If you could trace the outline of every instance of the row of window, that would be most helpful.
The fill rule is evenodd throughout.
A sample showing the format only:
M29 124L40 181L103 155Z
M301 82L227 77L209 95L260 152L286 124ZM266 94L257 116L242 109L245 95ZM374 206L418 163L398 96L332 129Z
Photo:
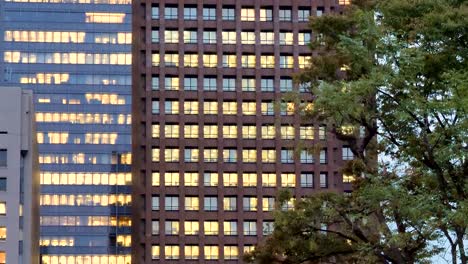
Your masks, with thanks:
M259 32L257 33L253 31L243 31L238 34L236 31L224 31L220 32L220 37L218 37L216 29L208 30L201 32L199 41L197 30L186 30L181 33L180 34L178 29L166 29L162 31L158 29L152 29L151 36L151 43L175 43L196 44L200 43L207 44L216 44L219 39L221 44L236 44L241 45L256 44L257 39L260 45L276 45L274 44L285 45L308 45L311 41L312 36L310 32L300 32L296 34L292 32L281 32L277 33L270 31Z
M272 54L266 55L260 55L259 58L253 54L238 56L234 54L224 54L218 57L218 54L204 54L200 56L197 54L187 54L181 55L178 53L166 53L162 56L158 53L154 53L152 56L152 66L178 67L180 66L197 68L202 67L213 68L217 67L232 68L240 67L245 68L253 68L257 67L267 69L273 69L277 66L282 69L293 69L296 62L298 68L303 69L307 67L310 63L311 57L310 55L301 55L297 56L282 54L278 57Z
M57 64L89 64L102 65L100 64L109 65L131 65L132 61L130 53L95 53L73 52L37 52L15 51L4 51L4 62L9 63L28 63L32 64L34 63Z
M131 144L131 135L127 134L107 133L80 133L58 132L37 132L37 143L40 144L112 144L110 145L119 144Z
M184 196L184 205L183 209L186 211L197 211L202 210L207 211L216 211L220 210L218 207L218 200L221 200L222 203L221 208L225 211L237 211L237 196L227 196L221 199L217 197L213 196L206 196L201 199L196 196ZM274 197L265 197L261 198L261 205L258 204L258 197L249 197L245 196L241 199L243 200L242 209L244 211L255 211L259 210L266 211L272 211L274 208ZM179 210L179 206L178 202L172 201L172 197L166 196L165 205L165 210L170 211ZM152 204L152 210L159 211L159 197L153 197ZM200 203L200 200L203 201L203 207Z
M43 226L108 226L131 227L131 217L127 216L118 216L120 217L114 216L40 216L40 225Z
M44 171L40 173L40 184L43 185L122 185L131 185L132 181L132 177L131 173L113 173L91 172L46 172Z
M167 162L178 162L182 160L186 162L197 162L201 161L206 162L215 162L222 161L226 163L235 163L239 161L246 163L254 163L260 161L263 163L275 163L279 161L284 164L293 164L297 159L300 163L307 164L314 164L314 154L307 150L301 150L298 156L292 149L282 149L278 158L277 151L274 149L262 149L260 152L255 149L243 149L238 151L237 149L223 149L222 152L215 148L205 148L201 151L197 148L186 148L182 151L184 155L183 159L180 158L180 152L178 148L165 148L163 152L164 157L161 157L161 153L160 149L152 149L152 162L158 162L162 161ZM320 150L320 164L327 164L328 160L327 153L327 149Z
M119 195L113 194L69 194L71 195L63 194L42 194L40 197L40 205L47 206L131 206L131 195L117 194Z
M4 41L23 42L53 43L86 43L109 44L132 44L132 34L123 32L112 33L108 32L90 32L56 31L46 31L6 30L4 34Z
M198 10L196 6L190 5L186 5L180 10L182 13L180 16L184 20L196 20L200 18L205 21L217 20L232 21L239 19L244 22L259 21L274 21L289 22L293 21L293 10L290 6L286 7L280 7L278 11L272 8L274 7L263 7L259 9L248 6L237 9L233 6L222 6L220 18L217 18L217 11L216 6L208 5L204 5L202 9ZM158 6L152 6L151 14L153 19L157 19L161 18L170 20L171 19L179 19L179 6L167 5L163 9ZM311 14L311 10L310 6L303 6L294 11L297 12L297 22L307 22ZM315 16L321 16L323 13L323 7L318 7L315 11Z
M11 81L24 84L62 84L85 85L131 85L131 76L123 74L119 75L111 74L113 75L91 74L81 74L59 73L36 73L32 74L12 73L10 77L11 77Z
M200 83L203 91L218 91L218 85L220 85L222 91L236 91L236 87L240 87L242 92L253 92L257 90L261 92L273 92L278 89L281 92L292 92L294 87L293 79L289 78L280 78L278 84L274 86L274 77L267 78L263 78L258 81L253 77L246 77L241 79L239 83L236 82L236 78L232 76L224 76L218 83L218 79L214 76L205 76L200 80L195 76L186 76L182 79L176 76L165 76L163 79L158 76L152 76L151 85L152 90L159 90L176 91L180 90L189 91L197 91ZM299 85L299 89L302 93L308 91L307 84Z
M131 125L131 114L121 114L99 113L79 113L61 112L36 112L35 119L36 117L36 122L64 123L79 124L104 124L109 125L113 124L124 125Z
M210 260L216 260L220 259L231 260L235 260L239 259L239 250L238 246L232 245L227 245L222 247L223 251L223 255L220 254L220 246L216 245L206 245L202 247L195 245L185 245L183 248L183 255L180 254L181 246L177 245L164 245L166 246L153 245L151 249L151 255L153 260L157 260L161 258L168 260L177 260L183 258L186 260L197 260L201 259ZM252 250L253 246L244 247L246 251ZM165 254L161 257L161 252L162 248Z
M116 93L87 93L83 94L36 94L35 98L37 103L67 104L74 104L72 105L80 104L117 105L130 105L131 101L131 96L115 94Z
M84 239L80 238L75 239L74 237L66 237L62 236L56 237L52 237L46 236L48 237L40 237L40 246L65 247L83 246L98 245L108 245L108 238L103 237L97 238L93 237ZM131 246L131 235L117 235L116 241L118 246L129 247Z
M132 3L131 0L5 0L5 2L10 2L31 3L53 3L74 4L100 4L98 5L105 4L109 4L116 5L114 4L124 5L128 5Z
M110 154L88 153L71 153L61 154L57 153L53 154L51 153L49 154L43 153L39 155L39 163L42 164L102 164L125 165L131 165L131 153L116 153Z
M42 264L90 264L88 263L97 264L127 264L131 263L131 255L81 255L75 254L73 255L42 255L41 258ZM81 0L79 1L85 1Z

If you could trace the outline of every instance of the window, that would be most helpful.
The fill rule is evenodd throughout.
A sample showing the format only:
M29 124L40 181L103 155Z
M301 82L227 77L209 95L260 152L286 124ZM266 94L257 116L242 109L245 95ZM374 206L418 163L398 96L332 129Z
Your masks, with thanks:
M157 220L153 220L152 223L152 235L159 235L160 230L159 225L159 221Z
M276 161L276 150L274 149L263 149L262 152L262 162L265 163L275 163Z
M168 211L178 211L179 209L179 197L177 196L166 196L165 199L165 210Z
M7 189L7 179L5 178L0 178L0 191L6 191Z
M354 159L354 155L353 152L352 152L350 147L342 147L342 159L345 160L352 160Z
M186 196L185 199L185 210L188 211L198 211L199 209L199 199L198 197Z
M241 21L255 21L255 9L253 8L242 8L241 11Z
M235 197L224 197L223 200L223 210L226 211L236 211L237 209L237 198Z
M287 149L282 149L281 152L281 163L294 163L294 155L293 150Z
M216 44L216 31L204 31L203 34L203 43L206 44Z
M187 162L198 162L199 160L199 150L195 148L188 148L184 150L184 161Z
M296 185L296 175L292 173L282 173L281 176L281 187L295 187Z
M159 90L159 77L157 77L153 76L151 81L152 89L153 90Z
M260 44L265 45L274 45L275 38L274 37L274 32L260 32ZM273 58L273 63L274 61L274 56Z
M158 54L152 54L152 66L159 66L160 64L160 55Z
M280 79L280 91L283 92L291 92L293 89L293 84L292 79Z
M218 173L209 172L205 172L203 176L204 176L204 186L218 186Z
M304 69L304 68L308 67L308 64L309 66L311 60L311 56L304 56L300 55L297 57L298 61L298 65L300 69Z
M199 126L197 125L192 125L188 124L184 126L184 138L198 138L199 136Z
M224 259L229 260L235 260L239 258L239 251L237 246L224 246Z
M224 149L223 152L223 161L227 163L233 163L237 162L237 149Z
M283 115L293 115L296 108L296 106L294 102L282 102L280 108L280 114Z
M261 105L261 113L262 115L266 115L270 116L274 115L274 106L273 102L262 102Z
M276 174L272 173L263 173L262 176L262 186L265 187L276 187Z
M294 139L295 133L294 133L295 131L293 126L281 126L280 130L281 134L281 138L284 139Z
M161 210L160 209L159 196L153 196L152 199L152 210L155 211Z
M167 220L165 223L165 234L168 235L178 235L179 233L179 222L177 221L173 221Z
M204 197L204 210L207 211L216 211L218 210L217 197Z
M166 6L164 11L165 13L164 17L166 18L164 19L177 19L178 17L178 11L177 7L170 7Z
M310 9L306 8L299 8L298 13L298 21L301 22L308 22L311 15Z
M243 173L242 176L243 183L243 187L256 187L257 185L257 174L255 173Z
M199 107L199 105L197 101L184 101L184 114L191 115L195 115L199 113L198 109Z
M313 186L313 180L314 174L310 172L311 173L301 173L300 178L300 187L312 188Z
M188 53L184 54L184 66L188 68L193 68L198 67L199 63L198 62L198 54L193 54ZM195 86L196 88L196 84L195 82Z
M1 227L0 228L0 241L2 241L6 240L7 232L7 228L3 226Z
M217 162L218 160L218 149L214 149L210 148L211 149L204 149L203 152L203 161L206 162Z
M280 62L280 68L293 68L294 61L293 56L290 56L282 55L281 54L279 64Z
M170 53L166 53L164 56L164 65L168 67L178 67L179 65L179 56L178 54Z
M234 7L223 7L222 10L222 20L233 21L235 20L235 11Z
M167 138L179 138L179 125L175 125L167 124L164 127L164 131L166 139Z
M203 128L203 132L204 138L218 138L218 126L216 125L204 125Z
M204 231L205 235L218 235L219 231L219 225L217 221L204 221Z
M154 148L153 150L152 148L152 161L155 162L159 162L160 160L160 149L158 149Z
M256 162L257 160L257 150L255 149L243 149L242 152L242 161L246 163L251 162Z
M238 177L237 173L223 173L223 186L226 187L234 187L238 186Z
M159 101L153 101L152 104L152 113L154 114L158 114L160 111L159 105ZM0 150L0 165L1 167L2 157L2 150ZM6 154L5 156L5 167L6 165Z
M225 44L236 44L237 36L235 31L223 31L222 34L222 43Z
M310 164L314 163L313 154L310 150L301 150L300 155L300 163L306 164Z
M183 36L184 34L184 43L188 44L193 43L197 43L197 31L193 30L187 30L189 31L184 31Z
M179 181L180 183L179 177L179 173L177 172L168 172L164 173L164 185L167 186L179 186Z
M343 175L343 183L351 183L355 181L355 177L354 175L344 174Z
M256 236L257 234L257 226L255 221L245 221L243 224L243 234L246 236Z
M273 139L275 138L276 130L275 126L273 125L266 125L261 127L261 138L264 139Z
M172 30L168 29L164 31L164 39L166 43L178 43L179 41L179 32L176 30Z
M184 80L184 90L189 91L193 90L196 91L197 89L197 78L195 77L185 77Z
M215 54L203 54L203 65L204 67L208 67L213 68L217 66L217 55Z
M234 139L232 138L237 138L237 126L233 125L227 125L223 126L223 132L222 130L223 137L227 139L229 138Z
M242 91L246 92L249 91L255 91L255 79L253 78L243 78L241 82Z
M198 186L198 182L199 176L198 178L198 173L192 172L186 172L188 173L184 173L184 186Z
M203 20L216 20L216 8L214 7L204 7L203 10Z
M159 43L159 30L152 30L151 35L152 43Z
M175 148L166 148L164 151L164 157L166 162L178 162L179 160L179 149Z
M242 107L242 114L245 115L255 115L256 113L256 102L242 102L241 109Z
M6 167L7 165L7 153L8 155L7 149L0 149L0 167Z
M159 138L160 136L160 125L158 124L152 124L152 137L155 138Z
M222 90L225 91L235 91L235 78L223 78L222 86Z
M265 212L273 211L274 210L275 202L275 198L273 197L263 197L262 200L262 210Z
M328 159L327 158L327 149L325 148L326 149L322 149L320 152L320 164L327 164Z
M199 257L199 246L195 245L187 245L185 246L184 247L184 251L185 259L194 260L198 259Z
M279 37L280 46L281 45L293 45L294 43L293 39L294 35L292 32L280 32Z
M274 82L273 78L269 79L261 79L261 91L264 92L273 92L274 90Z
M257 197L243 197L243 210L246 211L257 211Z
M237 227L237 221L224 221L223 225L224 229L224 235L236 235L238 234Z
M291 21L292 19L292 14L291 9L281 8L280 7L279 14L279 21Z
M159 259L160 257L160 246L158 245L152 245L151 248L152 259L155 260Z
M228 68L235 68L237 64L237 59L236 55L234 55L224 54L222 58L223 58L223 67Z
M271 69L275 67L275 56L273 55L263 55L261 56L260 57L260 67L263 68L271 68Z
M184 7L184 20L197 20L197 11L196 6L192 7Z
M152 7L151 10L151 15L152 19L159 19L159 7Z
M243 32L245 31L241 32L241 44L255 44L255 36L256 38L255 32Z
M247 139L256 139L256 129L257 129L255 125L246 125L242 126L242 138Z
M185 221L184 224L184 234L187 235L198 235L199 233L199 222L197 221Z
M320 175L320 188L327 188L328 186L328 174L325 172L321 172Z
M307 32L303 33L305 32L302 32L298 33L298 44L301 45L308 45L311 41L311 33Z
M314 137L314 130L313 126L301 126L299 129L300 135L300 139L305 139L312 140Z
M226 101L225 103L224 101L222 105L223 115L236 115L237 113L237 102L233 101L235 102Z
M171 260L175 260L179 259L180 255L180 247L177 245L167 245L163 247L165 248L164 249L165 259Z
M205 77L203 80L203 90L206 91L216 91L217 87L216 82L216 78L210 77Z
M289 210L294 209L295 199L296 198L292 198L289 200L284 202L281 207L281 210L285 211Z
M262 227L263 235L266 236L272 234L272 233L274 229L274 222L270 221L265 221L262 223Z
M204 251L205 259L208 260L217 260L219 257L219 247L217 246L204 246Z
M273 21L273 12L272 8L261 8L260 11L260 21Z

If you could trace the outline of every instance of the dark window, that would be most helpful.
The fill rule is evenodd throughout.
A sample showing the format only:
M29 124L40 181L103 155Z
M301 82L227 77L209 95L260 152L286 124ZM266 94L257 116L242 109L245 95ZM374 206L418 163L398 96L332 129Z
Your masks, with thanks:
M6 167L7 165L7 149L0 149L0 167Z
M7 187L7 179L5 178L0 178L0 191L6 191Z

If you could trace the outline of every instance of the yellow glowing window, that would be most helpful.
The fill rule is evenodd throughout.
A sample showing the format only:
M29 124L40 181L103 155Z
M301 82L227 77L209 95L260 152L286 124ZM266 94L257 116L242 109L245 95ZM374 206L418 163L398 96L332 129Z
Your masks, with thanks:
M237 102L223 102L222 106L223 114L226 115L236 115L237 113Z
M193 245L187 245L183 247L185 248L184 249L185 259L198 259L199 257L199 246Z
M243 186L246 187L253 187L257 186L257 174L253 173L244 173L243 175L242 173Z
M275 56L271 55L265 55L260 57L260 63L262 68L274 68L275 66Z
M350 5L351 4L351 0L339 0L339 5Z
M184 57L184 66L187 67L198 67L198 54L185 54Z
M6 215L6 202L0 202L0 215Z
M295 187L296 183L296 175L291 173L287 174L281 174L281 186L284 187Z
M261 155L262 153L262 162L268 163L272 163L276 162L276 150L272 149L271 150L267 150L263 149Z
M198 186L199 177L198 173L187 172L189 173L184 173L184 186Z
M223 137L226 138L237 138L237 126L233 125L232 126L228 125L224 126L223 127Z
M168 67L178 67L179 65L179 55L177 54L165 54L164 57L164 65ZM154 54L153 55L154 57Z
M255 9L251 8L242 8L241 11L241 21L255 21Z
M253 149L243 149L242 152L242 161L245 162L256 162L257 158L257 150Z
M275 40L274 33L275 32L260 32L260 44L265 45L273 45Z
M261 129L261 138L264 139L271 139L275 138L276 130L277 129L273 126L262 126Z
M256 126L242 126L242 138L247 139L255 139L256 137Z
M184 128L184 137L187 138L198 138L199 136L199 126L197 125L185 125Z
M298 60L299 68L302 69L306 68L310 63L311 60L311 56L298 56Z
M276 185L276 174L272 173L266 173L262 174L262 186L267 187L275 187Z
M223 173L223 184L225 187L229 186L233 187L238 185L238 177L237 173Z
M242 67L247 68L255 68L256 60L256 59L255 55L242 55L241 60Z
M231 68L235 68L237 65L237 56L235 55L223 55L223 67Z
M188 114L192 115L194 114L198 114L199 111L198 110L199 105L198 101L185 101L184 104L184 114Z
M234 31L223 31L222 34L222 43L225 44L236 44L237 38L236 32Z
M219 231L219 223L216 221L205 221L204 224L205 235L218 235Z
M199 222L197 221L185 221L184 224L184 234L187 235L198 235L199 233Z
M204 67L216 67L217 65L217 55L215 54L203 54L203 63Z
M122 13L98 13L88 12L85 14L86 18L86 20L85 18L86 23L123 23L125 18L126 14Z
M255 41L256 37L255 32L241 32L241 43L244 44L255 44Z
M355 176L353 175L343 174L343 183L351 183L355 181Z

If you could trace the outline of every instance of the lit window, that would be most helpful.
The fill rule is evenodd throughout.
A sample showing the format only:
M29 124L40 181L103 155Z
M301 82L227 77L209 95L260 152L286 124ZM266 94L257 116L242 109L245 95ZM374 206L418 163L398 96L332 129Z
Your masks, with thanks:
M256 187L257 185L257 174L253 173L243 173L242 176L243 183L243 187Z
M0 241L5 241L7 237L7 228L3 226L1 227L0 228Z
M265 163L272 163L276 162L276 150L272 149L263 149L262 152L262 162Z
M218 102L204 102L203 105L203 113L206 114L218 114Z
M225 138L237 138L237 126L233 125L226 125L224 126L223 127L223 131L222 131L224 139Z
M160 149L154 148L152 150L152 161L155 162L159 162L160 160Z
M246 236L256 236L257 234L257 223L254 221L245 221L243 224L243 234Z
M216 31L204 31L203 34L203 43L206 44L216 44L216 39L217 39L216 35Z
M241 44L255 44L255 39L256 37L255 32L243 32L245 31L241 32Z
M159 90L159 77L152 77L151 81L152 89L153 90Z
M294 155L293 150L287 149L282 149L281 152L281 163L294 163Z
M301 55L297 57L298 59L298 65L300 69L304 69L305 68L309 65L311 60L311 56L301 56Z
M274 81L271 77L271 79L261 79L261 91L264 92L273 92L274 90Z
M242 161L246 163L255 162L257 161L257 150L255 149L243 149L242 152Z
M283 92L291 92L293 89L293 84L292 79L280 79L280 91Z
M203 10L203 20L216 20L216 8L212 7L204 7Z
M281 126L280 130L281 134L281 138L284 139L294 139L295 135L295 130L293 126Z
M222 35L222 43L225 44L236 44L237 40L237 35L236 31L223 31L221 35Z
M179 125L175 125L167 124L164 127L164 131L166 139L167 138L179 138Z
M86 12L85 17L86 15L85 22L88 23L124 23L124 21L126 14L122 13L96 13Z
M293 115L295 111L296 107L295 103L293 102L282 102L280 108L280 114L283 115Z
M204 251L205 259L208 260L215 260L219 259L219 247L217 246L204 246Z
M153 195L151 204L152 206L152 210L155 211L161 210L160 209L159 196L154 196Z
M308 8L299 8L298 13L298 21L301 22L308 22L311 15L310 9Z
M281 176L281 187L295 187L296 185L296 175L291 173L282 173Z
M178 211L179 209L179 197L177 196L166 196L165 199L165 210L168 211Z
M351 0L339 0L339 5L350 5L351 4Z
M160 64L160 55L158 54L152 54L152 66L159 66Z
M184 138L198 138L199 136L199 126L197 125L192 125L188 124L184 126Z
M322 149L320 152L320 164L327 164L328 160L327 155L327 149L325 148L326 149Z
M165 109L165 113L168 114L179 114L179 102L177 101L165 101L164 103ZM154 107L154 104L153 105Z
M178 235L179 233L179 222L177 221L169 221L169 220L165 222L165 234L168 235Z
M262 186L265 187L276 187L276 174L272 173L263 173L262 176Z
M235 20L235 8L231 7L223 7L222 10L222 20L233 21Z
M237 162L237 149L224 149L223 152L223 161L227 163L233 163Z
M216 211L218 210L217 197L204 197L204 211Z
M198 173L192 172L186 172L188 173L184 173L184 186L198 186L199 177Z
M270 8L261 8L260 11L260 21L273 21L273 10Z
M275 198L273 197L263 197L262 200L262 211L273 211L275 206Z
M160 186L160 173L158 172L152 172L152 186Z
M320 188L327 188L328 186L328 174L325 172L321 172L319 176L320 176Z
M184 224L184 234L187 235L198 235L199 233L199 222L197 221L185 221Z
M164 173L164 185L167 186L179 186L180 179L179 174L178 172L168 172Z
M152 245L151 250L152 259L154 260L158 260L160 257L160 246L158 245Z
M314 163L313 154L309 151L311 150L301 150L300 155L300 163L305 164L310 164Z
M217 66L217 55L215 54L203 54L203 66L206 67L210 67L212 68Z
M261 68L274 68L275 66L275 56L273 55L264 55L260 56L260 64Z
M223 225L224 229L224 235L236 235L238 234L237 225L237 221L224 221Z
M184 66L189 68L193 68L198 67L198 54L191 54L188 53L184 54ZM196 87L196 84L195 85Z
M242 8L241 11L241 21L255 21L255 9L251 8Z
M178 11L177 7L168 7L166 6L164 10L165 13L164 14L165 19L177 19L178 17Z
M168 29L164 31L164 41L167 43L179 43L179 32L176 30L172 30Z
M166 148L164 151L164 160L167 162L178 162L179 160L179 149L175 148Z
M268 125L266 126L262 126L261 129L261 138L264 139L275 139L276 129L274 125Z
M206 91L216 91L217 87L216 82L217 82L216 78L205 77L203 80L203 90Z
M237 113L237 102L231 102L227 101L229 102L223 102L222 106L223 114L224 115L236 115Z
M184 31L183 35L184 37L184 43L188 44L191 43L197 43L197 31Z
M298 35L298 44L301 45L308 45L311 41L311 33L307 32L303 33L305 32L300 32Z
M256 113L256 102L242 102L241 109L242 107L242 114L245 115L255 115Z
M205 235L218 235L219 231L219 223L216 221L204 221L204 231Z
M320 127L319 125L319 139L322 140L326 140L327 136L326 135L326 127L325 125L321 125Z
M238 186L238 177L237 173L223 173L223 186L226 187L234 187Z
M159 7L152 7L151 10L151 15L152 19L159 19Z
M165 259L170 260L175 260L179 259L180 255L180 247L177 245L167 245L163 247L165 248L164 249Z
M217 162L218 158L218 149L215 149L211 148L209 149L204 149L203 152L203 161L206 162Z
M210 187L211 186L213 187L218 186L218 173L207 172L203 174L204 178L204 186Z
M223 210L226 211L236 211L237 209L237 198L235 197L230 197L228 196L223 198Z
M313 181L314 175L311 171L310 173L301 173L300 178L300 187L309 188L313 188Z
M243 210L246 211L257 211L257 197L243 197Z
M229 260L235 260L239 258L239 250L237 246L224 246L224 259Z
M260 44L265 45L274 45L275 43L275 41L274 32L260 32Z
M184 114L191 115L195 115L199 113L198 109L199 107L199 103L196 101L184 101Z
M185 259L194 260L198 259L199 257L199 246L195 245L187 245L185 246L184 247L184 251Z
M261 111L262 115L274 115L274 103L272 102L262 102L261 105Z
M253 78L243 78L241 83L242 91L255 91L255 79Z
M242 126L242 138L247 139L256 139L256 129L257 129L255 125L246 125Z
M224 54L222 58L223 58L223 67L228 68L235 68L237 65L237 56L235 55Z
M159 235L159 229L160 231L159 225L159 221L155 220L153 220L152 223L152 235ZM158 254L159 256L159 253Z
M164 65L168 67L178 67L179 65L179 56L178 54L166 53L164 56Z
M354 155L350 147L342 147L342 159L345 160L352 160L354 159Z
M280 68L293 68L294 62L293 56L282 56L284 55L280 56L280 62L279 60L280 66Z
M197 10L196 6L192 7L184 7L184 20L197 20Z
M222 85L222 90L225 91L235 91L235 90L236 84L235 86L236 79L234 78L223 78Z
M291 21L292 19L291 9L289 9L281 8L279 11L279 21Z
M159 30L152 30L151 35L152 43L159 43L160 38L159 37Z
M314 127L312 126L301 126L299 130L300 134L300 139L308 139L310 140L314 138Z
M343 183L351 183L355 181L355 177L354 175L344 174L343 175Z
M199 198L197 197L190 196L186 196L185 199L185 210L188 211L198 211L199 209Z
M216 125L206 125L204 126L203 127L203 132L204 138L218 138L218 126Z

